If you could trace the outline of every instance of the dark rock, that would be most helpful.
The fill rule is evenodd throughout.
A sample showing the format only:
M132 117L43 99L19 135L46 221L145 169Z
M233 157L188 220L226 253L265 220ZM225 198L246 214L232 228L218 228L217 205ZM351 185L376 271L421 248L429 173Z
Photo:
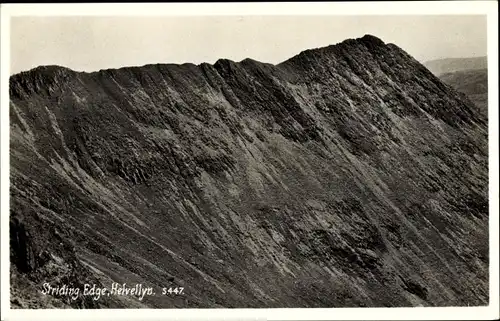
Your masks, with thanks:
M466 96L447 85L399 47L369 35L334 45L305 51L275 66L248 59L238 62L223 59L211 64L159 64L86 73L55 66L38 68L10 77L10 171L11 219L10 223L12 304L18 306L91 308L132 306L160 308L267 307L411 306L409 291L430 306L485 305L488 301L488 162L487 119ZM72 302L60 297L34 297L43 281L82 287L87 283L110 287L110 281L154 286L157 293L165 286L185 287L186 296L175 297L156 295L132 302L111 296L94 302L89 296ZM403 283L397 281L397 275L405 275Z

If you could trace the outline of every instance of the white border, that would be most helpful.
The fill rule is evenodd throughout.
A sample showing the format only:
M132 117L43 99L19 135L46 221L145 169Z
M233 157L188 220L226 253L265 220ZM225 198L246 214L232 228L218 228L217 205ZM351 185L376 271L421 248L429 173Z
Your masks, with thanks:
M489 124L488 133L489 145L489 218L490 282L490 305L496 312L495 320L500 316L499 297L500 292L499 285L499 199L499 124L499 94L498 63L499 59L498 44L498 3L495 1L496 7L494 11L490 11L487 17L487 25L488 33L487 40L488 58L488 116Z
M132 318L143 320L171 319L186 320L206 320L219 319L256 320L260 319L277 320L353 320L414 319L427 320L431 319L456 320L499 319L499 232L499 201L498 176L499 172L498 137L498 40L498 3L494 1L453 1L437 2L392 2L324 3L260 3L134 4L1 4L1 104L0 114L1 170L1 266L2 320L66 320L74 318L80 319L107 320L110 315L116 320L128 320ZM9 239L8 235L9 195L9 106L8 93L10 57L10 16L58 16L63 15L86 16L134 16L145 15L149 16L196 15L388 15L386 14L402 15L487 14L488 36L489 128L490 203L490 305L486 307L448 308L352 308L330 309L163 309L83 310L10 310L9 289Z
M1 247L0 253L1 255L1 291L1 312L2 320L4 319L5 311L10 311L10 284L9 269L10 259L9 232L9 210L10 206L9 189L9 170L10 166L9 147L10 128L9 125L9 97L10 53L10 17L5 12L5 8L2 4L0 7L0 42L1 57L0 78L0 86L1 90L0 95L0 159L0 196L1 220L0 225Z
M385 15L390 14L417 15L421 14L430 15L455 14L480 14L493 13L497 7L492 1L460 1L456 2L444 1L435 1L431 3L427 1L408 1L402 2L378 1L352 3L348 2L312 2L248 3L188 3L150 4L129 3L113 4L14 4L3 5L11 16L56 16L60 15L91 16L178 16L235 15L325 15Z

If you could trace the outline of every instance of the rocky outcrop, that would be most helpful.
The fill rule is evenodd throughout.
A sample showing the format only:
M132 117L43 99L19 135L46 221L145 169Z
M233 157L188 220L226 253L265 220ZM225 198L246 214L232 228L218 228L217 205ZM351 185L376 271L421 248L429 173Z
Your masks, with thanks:
M85 284L94 284L103 287L100 282L77 258L68 234L58 226L42 219L35 213L20 215L15 211L10 220L10 246L11 268L11 307L16 308L82 308L125 307L111 298L104 297L100 300L94 300L89 296L72 297L68 295L47 295L43 293L44 285L48 280L52 287L84 288ZM24 217L25 222L19 218Z
M141 301L117 296L93 302L70 303L71 307L236 307L459 306L488 304L488 163L487 120L465 96L447 86L401 48L369 35L323 48L306 51L276 66L247 59L237 63L223 58L214 64L150 65L83 73L56 66L41 67L10 77L11 167L11 237L12 287L18 301L46 307L49 296L25 299L40 290L39 273L54 282L98 283L109 287L112 282L140 283L157 289L173 286L185 287L183 296L152 295Z

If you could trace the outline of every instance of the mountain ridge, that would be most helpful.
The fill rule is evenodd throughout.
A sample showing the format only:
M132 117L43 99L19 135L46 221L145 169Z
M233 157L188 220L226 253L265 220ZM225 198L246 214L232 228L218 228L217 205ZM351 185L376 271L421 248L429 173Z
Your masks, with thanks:
M478 113L466 96L451 89L402 49L370 35L314 50L307 50L275 66L248 59L238 62L222 59L213 64L158 64L70 74L53 67L15 77L10 81L11 157L11 302L12 306L119 307L191 308L238 307L457 306L488 304L488 195L487 118ZM111 296L95 301L85 296L76 301L55 296L39 296L40 281L83 287L84 282L110 287L113 282L141 283L161 291L162 287L185 287L185 296L148 296L141 300Z
M10 78L17 78L24 75L47 69L56 70L58 69L72 73L89 74L97 73L116 70L126 69L141 68L155 66L184 66L184 65L200 67L202 65L215 65L218 61L222 61L226 60L235 63L242 63L245 61L252 61L267 65L277 66L300 55L303 55L319 51L324 51L338 46L342 46L348 44L358 43L362 42L366 43L370 43L378 45L386 45L381 39L369 34L365 34L363 37L346 39L338 43L316 48L307 49L279 63L275 64L259 61L249 57L243 59L239 61L235 61L228 58L219 58L212 64L207 62L203 62L196 64L190 62L178 63L150 63L142 65L132 66L126 66L115 68L105 68L94 71L77 71L65 66L53 64L47 65L42 65L23 71L21 71L10 76ZM388 46L397 46L391 43L387 43Z
M89 72L75 71L70 68L54 65L39 66L30 70L14 75L10 77L10 89L16 88L16 82L23 79L25 77L42 76L43 72L68 77L71 75L85 75L97 77L120 72L139 72L143 70L156 68L161 69L176 69L187 70L191 68L202 68L202 66L208 66L213 67L225 65L229 66L238 64L243 65L250 63L256 63L259 65L273 67L278 71L290 64L298 60L302 63L304 58L307 60L313 58L317 58L323 56L331 56L341 58L344 56L349 57L348 49L356 48L358 46L366 46L371 54L377 54L377 47L391 48L402 53L418 66L422 66L419 62L399 47L391 43L386 44L380 39L374 36L367 34L362 37L354 39L347 39L339 43L323 47L305 50L281 63L275 65L267 63L263 63L247 57L239 62L224 58L218 59L213 65L206 63L195 64L189 63L176 64L166 63L147 64L142 66L133 66L117 68L102 69L98 71ZM440 79L427 69L421 68L418 72L425 72L427 77L435 77L435 80ZM10 94L15 94L11 90ZM442 83L437 82L438 86Z

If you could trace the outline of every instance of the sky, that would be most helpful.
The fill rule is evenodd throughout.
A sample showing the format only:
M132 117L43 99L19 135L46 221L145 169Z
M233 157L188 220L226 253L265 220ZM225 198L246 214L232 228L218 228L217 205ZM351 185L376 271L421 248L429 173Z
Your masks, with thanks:
M422 62L449 57L468 57L487 56L487 34L486 15L439 15L411 16L407 15L379 16L268 16L190 16L138 17L68 16L53 17L47 16L33 16L11 17L10 32L10 75L42 65L59 65L80 71L96 71L101 69L143 65L154 63L214 63L219 57L239 61L248 58L274 64L279 63L307 49L322 47L337 43L349 38L357 38L370 33L388 43L394 43Z

